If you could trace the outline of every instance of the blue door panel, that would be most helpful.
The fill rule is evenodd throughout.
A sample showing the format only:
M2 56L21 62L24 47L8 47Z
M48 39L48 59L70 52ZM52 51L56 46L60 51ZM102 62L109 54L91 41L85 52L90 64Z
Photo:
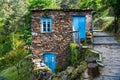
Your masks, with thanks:
M45 53L43 56L44 63L50 68L53 73L55 73L56 63L56 55L55 54Z
M80 38L81 39L85 39L86 37L86 20L85 16L75 16L72 18L73 24L73 31L80 31L80 36L77 35L79 34L74 34L73 37L77 39Z

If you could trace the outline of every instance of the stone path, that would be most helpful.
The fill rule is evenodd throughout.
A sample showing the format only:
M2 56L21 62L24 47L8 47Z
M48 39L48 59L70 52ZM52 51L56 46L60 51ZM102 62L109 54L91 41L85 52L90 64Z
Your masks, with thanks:
M94 50L96 50L102 52L103 64L106 66L103 68L103 72L102 70L101 75L100 77L95 79L96 80L120 80L120 45L94 45ZM105 33L106 32L96 31L98 32L93 32L94 37L95 35L94 39L94 43L105 44L107 43L116 44L117 42L114 38Z

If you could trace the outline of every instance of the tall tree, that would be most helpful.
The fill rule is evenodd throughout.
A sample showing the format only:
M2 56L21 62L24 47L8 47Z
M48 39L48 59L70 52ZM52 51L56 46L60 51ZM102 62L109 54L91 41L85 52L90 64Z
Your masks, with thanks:
M104 2L102 3L112 8L114 12L114 32L117 33L118 27L118 20L120 17L120 0L101 0Z
M118 19L120 16L120 0L110 0L110 5L113 9L114 13L114 32L117 33L118 27Z

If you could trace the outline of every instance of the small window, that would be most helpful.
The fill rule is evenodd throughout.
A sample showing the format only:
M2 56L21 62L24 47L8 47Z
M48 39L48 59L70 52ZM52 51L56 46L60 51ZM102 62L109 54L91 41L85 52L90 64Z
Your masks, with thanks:
M50 22L48 22L48 31L50 31Z
M42 23L41 32L46 33L52 32L52 19L50 18L42 18Z
M46 22L43 22L43 30L45 33L46 29Z

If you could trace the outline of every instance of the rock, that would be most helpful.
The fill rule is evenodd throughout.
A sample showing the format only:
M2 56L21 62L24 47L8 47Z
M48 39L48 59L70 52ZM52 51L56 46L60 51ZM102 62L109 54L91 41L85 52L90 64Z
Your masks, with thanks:
M47 80L52 78L50 78L52 74L53 73L46 71L48 72L41 72L41 75L40 73L37 79L40 80Z
M66 70L68 74L72 73L72 72L74 69L74 67L68 67Z
M99 76L99 72L98 65L97 63L89 63L88 66L88 75L89 75L95 78L95 77Z
M62 80L60 76L54 75L56 76L52 76L52 80Z
M77 68L73 70L71 74L68 75L68 80L82 80L83 76L82 78L83 67L80 65L78 66L77 67Z
M62 80L67 80L67 75L63 75L62 78Z
M92 57L88 57L90 58L87 58L87 63L96 63L96 59Z
M63 71L59 73L58 72L57 76L61 76L60 77L64 75L67 75L67 72L65 71Z
M89 79L90 76L89 76L87 72L88 72L87 68L84 73L84 79Z

